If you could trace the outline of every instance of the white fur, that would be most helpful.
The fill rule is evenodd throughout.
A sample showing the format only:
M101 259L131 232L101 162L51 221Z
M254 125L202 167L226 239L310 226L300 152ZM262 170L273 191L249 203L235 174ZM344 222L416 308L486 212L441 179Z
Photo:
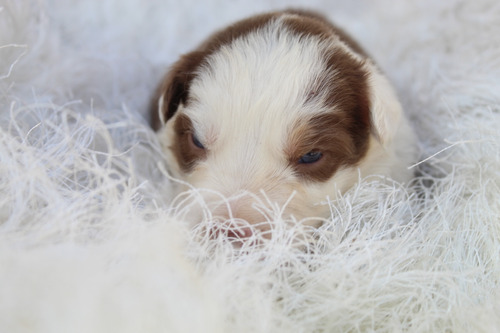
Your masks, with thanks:
M498 127L500 120L500 5L497 0L457 1L295 1L274 0L181 2L125 0L51 1L0 1L0 332L103 332L352 332L496 332L500 326L500 249L500 138ZM223 239L208 238L203 229L211 224L210 211L204 208L203 222L190 229L182 217L190 212L180 206L188 194L200 199L200 190L188 191L171 205L172 185L161 172L163 162L159 141L144 119L149 96L166 68L182 53L190 50L210 32L252 12L294 5L311 6L326 14L360 40L393 83L416 131L425 163L415 167L434 185L419 192L417 186L385 183L374 177L364 180L332 203L324 203L332 211L325 224L314 233L317 243L306 252L292 245L296 235L305 231L288 219L280 217L280 206L262 202L276 226L272 240L237 249Z
M326 218L330 212L328 205L318 205L328 198L333 200L367 175L388 176L403 182L409 180L413 174L407 168L416 158L414 137L395 94L388 81L370 61L366 61L365 68L369 74L369 94L372 116L376 134L370 138L370 146L367 154L357 166L343 167L327 181L306 181L296 175L285 154L289 134L297 123L308 116L337 111L328 109L323 102L327 97L328 91L325 87L317 88L320 78L330 71L323 55L333 49L362 60L333 34L329 40L323 41L316 37L300 38L283 24L283 19L297 16L285 14L243 37L236 40L210 55L206 65L199 70L189 89L191 102L188 107L181 107L176 114L186 114L193 123L194 131L207 150L207 158L199 162L188 172L182 171L171 151L176 139L172 134L175 116L160 135L170 163L175 171L174 176L183 179L196 188L209 189L230 197L246 192L257 194L263 191L268 200L283 205L288 201L284 215L291 214L298 220L310 217ZM252 213L253 196L248 196L231 203L232 212L228 214L245 219L256 220L260 214L257 210ZM306 103L309 94L313 89L318 95L314 103ZM402 154L395 154L398 147L407 151ZM220 202L217 197L211 199L209 195L206 200ZM200 215L194 215L193 221L199 221ZM334 77L342 74L330 73Z

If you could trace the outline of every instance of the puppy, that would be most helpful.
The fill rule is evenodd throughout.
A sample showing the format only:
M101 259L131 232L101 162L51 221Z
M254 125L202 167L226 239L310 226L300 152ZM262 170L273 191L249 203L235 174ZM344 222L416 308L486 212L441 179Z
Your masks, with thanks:
M197 188L209 189L203 197L219 221L242 220L265 230L266 213L254 207L259 200L285 206L284 214L298 220L308 217L328 217L330 206L319 204L328 198L332 200L350 188L364 176L383 175L399 181L407 181L412 175L407 167L414 159L414 137L393 89L380 70L356 42L321 16L311 12L289 10L260 15L240 21L212 35L194 51L184 55L172 66L158 89L152 110L152 127L157 130L173 176ZM231 198L229 206L222 203L214 191ZM247 228L235 236L246 238L251 231ZM319 220L309 219L309 225Z

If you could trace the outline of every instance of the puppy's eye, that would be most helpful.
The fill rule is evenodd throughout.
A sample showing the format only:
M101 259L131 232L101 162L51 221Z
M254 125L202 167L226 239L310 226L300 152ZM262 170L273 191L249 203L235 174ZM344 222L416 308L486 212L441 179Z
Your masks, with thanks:
M318 161L322 158L323 154L319 151L311 151L307 153L300 157L299 162L301 164L309 164L314 163Z
M193 144L197 147L201 149L205 149L205 148L201 142L199 140L194 133L191 136Z

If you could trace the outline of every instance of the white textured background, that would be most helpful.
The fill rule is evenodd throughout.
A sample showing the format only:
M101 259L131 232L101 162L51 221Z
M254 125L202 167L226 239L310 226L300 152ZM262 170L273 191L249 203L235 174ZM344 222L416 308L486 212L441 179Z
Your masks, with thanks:
M497 332L500 326L500 7L497 0L459 1L285 1L271 0L237 1L45 0L0 0L0 332L402 332ZM167 66L217 28L253 13L292 6L317 9L353 34L376 60L394 83L421 141L422 159L432 157L419 167L433 184L416 196L414 188L365 181L332 206L332 219L317 231L317 242L308 254L289 245L290 229L279 230L274 240L260 248L240 253L222 241L205 239L199 229L191 230L183 222L181 212L170 209L171 185L159 171L159 145L147 124L145 110L151 93Z

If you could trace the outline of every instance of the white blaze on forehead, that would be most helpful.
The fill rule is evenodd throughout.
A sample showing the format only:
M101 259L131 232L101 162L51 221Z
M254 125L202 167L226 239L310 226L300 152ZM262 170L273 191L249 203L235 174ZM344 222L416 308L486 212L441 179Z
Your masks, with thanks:
M279 20L274 20L265 26L231 42L209 56L206 63L199 71L190 88L190 102L185 111L192 120L199 138L207 143L207 148L220 158L231 158L233 165L243 160L247 163L255 162L256 155L260 159L276 159L281 154L285 138L290 126L304 113L322 112L320 103L304 105L309 95L316 87L320 78L327 69L322 53L324 47L318 37L310 36L298 39L296 34L287 30Z

